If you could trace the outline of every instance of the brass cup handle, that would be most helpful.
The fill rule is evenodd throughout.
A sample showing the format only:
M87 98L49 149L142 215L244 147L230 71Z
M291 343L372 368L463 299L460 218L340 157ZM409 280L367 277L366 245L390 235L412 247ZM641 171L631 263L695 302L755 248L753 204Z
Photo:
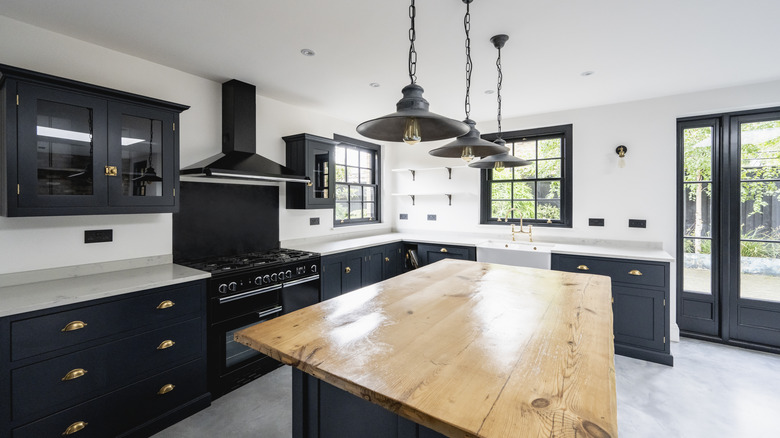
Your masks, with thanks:
M79 368L70 371L60 380L65 381L73 380L79 378L83 376L87 373L87 370Z
M440 251L442 253L446 253L448 252L447 248L441 248Z
M389 257L385 257L385 262L390 262L390 258Z
M170 300L166 300L164 301L163 301L155 308L160 310L170 308L174 306L176 304L172 301Z
M161 342L157 348L159 350L163 350L171 347L175 345L175 342L171 340L166 340L162 342Z
M158 390L157 394L159 395L163 395L168 393L172 391L175 387L175 385L171 384L166 384Z
M69 323L62 329L61 328L61 332L66 332L78 330L83 328L87 326L87 324L81 321L73 321Z
M69 426L66 429L62 434L64 436L70 435L80 431L84 429L87 425L88 423L83 421L80 421L73 423Z
M578 265L576 269L583 271L589 271L589 267L586 265Z
M629 275L637 276L641 276L643 275L642 272L636 269L633 269L628 272Z
M345 269L345 273L348 274L351 272L351 268L350 267L346 267Z

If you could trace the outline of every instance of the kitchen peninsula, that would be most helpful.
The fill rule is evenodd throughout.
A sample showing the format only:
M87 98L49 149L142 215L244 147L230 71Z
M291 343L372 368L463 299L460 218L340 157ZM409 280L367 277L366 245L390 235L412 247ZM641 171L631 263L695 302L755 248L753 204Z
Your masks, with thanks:
M610 278L602 276L551 271L456 260L444 260L394 278L254 326L235 334L237 340L293 367L294 437L344 436L411 437L464 436L468 437L549 436L617 437L617 421Z

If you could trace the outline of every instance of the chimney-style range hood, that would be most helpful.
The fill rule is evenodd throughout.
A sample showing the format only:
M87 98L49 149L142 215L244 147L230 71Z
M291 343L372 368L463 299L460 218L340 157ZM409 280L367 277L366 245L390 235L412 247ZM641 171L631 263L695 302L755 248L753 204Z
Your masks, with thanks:
M260 155L256 154L256 86L235 80L231 80L222 84L222 130L223 136L222 153L196 163L180 170L180 175L196 177L224 178L266 181L311 183L307 176L297 174L292 170Z

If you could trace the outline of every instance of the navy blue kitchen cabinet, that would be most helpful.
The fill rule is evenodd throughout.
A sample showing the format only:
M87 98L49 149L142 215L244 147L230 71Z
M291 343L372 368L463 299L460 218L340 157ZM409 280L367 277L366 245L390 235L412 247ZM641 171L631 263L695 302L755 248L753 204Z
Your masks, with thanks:
M0 170L0 213L4 216L39 216L176 212L178 207L176 193L179 183L179 137L177 127L180 113L189 107L4 65L0 65L0 162L5 167Z
M433 263L437 261L450 258L456 259L476 261L476 251L475 247L468 247L464 246L428 244L419 243L417 246L418 253L421 265L425 265Z
M185 283L0 318L0 344L6 355L0 355L0 436L26 437L61 436L76 433L78 437L148 436L208 406L212 396L207 392L205 290L204 280Z
M322 299L326 300L378 282L400 274L403 270L403 246L401 242L393 243L328 255L322 257Z
M612 282L613 310L613 329L615 344L615 353L626 356L673 366L673 357L670 352L669 263L622 259L617 259L572 255L552 254L551 267L555 270L611 276Z
M287 182L286 187L286 209L311 209L334 208L335 202L335 175L334 148L340 142L306 133L282 138L286 143L286 166L302 175L308 176L311 181L310 185Z

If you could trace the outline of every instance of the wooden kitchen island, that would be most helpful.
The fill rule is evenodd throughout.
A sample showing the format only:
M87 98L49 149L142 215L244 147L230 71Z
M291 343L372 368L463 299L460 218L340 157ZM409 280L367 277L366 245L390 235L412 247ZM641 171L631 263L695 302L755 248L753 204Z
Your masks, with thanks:
M358 437L510 437L617 437L617 419L610 281L609 277L453 260L444 260L394 278L257 325L235 334L237 340L293 367L293 426L295 438Z

